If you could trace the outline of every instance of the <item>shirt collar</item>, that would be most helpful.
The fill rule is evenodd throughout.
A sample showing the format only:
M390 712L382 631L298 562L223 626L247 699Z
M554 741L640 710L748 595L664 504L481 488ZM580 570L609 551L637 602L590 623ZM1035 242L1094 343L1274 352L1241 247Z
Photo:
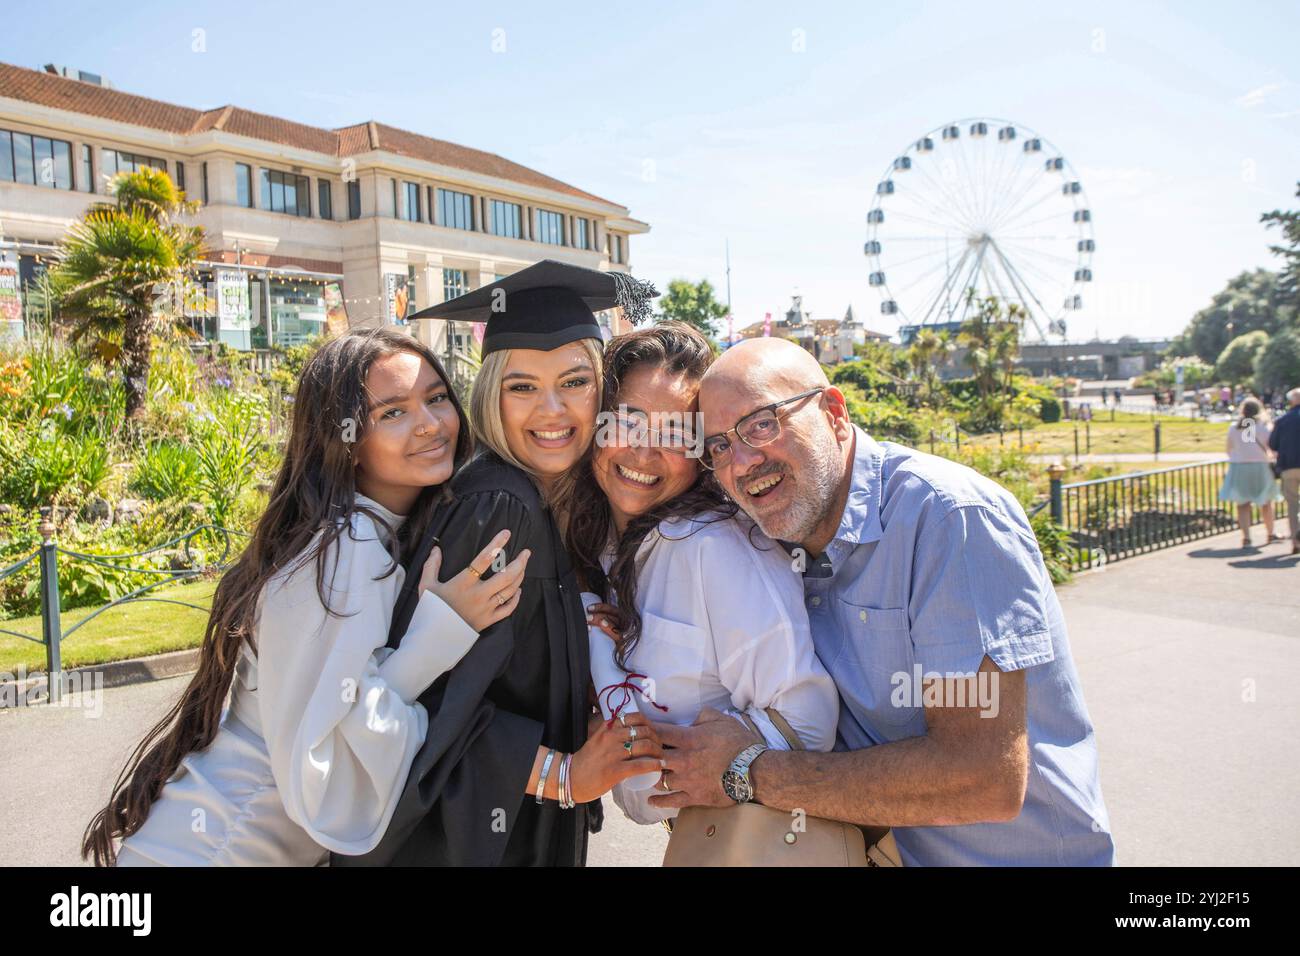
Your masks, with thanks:
M853 425L854 447L851 465L851 483L841 520L832 540L854 546L878 540L883 533L880 518L882 490L882 467L885 449L858 426Z

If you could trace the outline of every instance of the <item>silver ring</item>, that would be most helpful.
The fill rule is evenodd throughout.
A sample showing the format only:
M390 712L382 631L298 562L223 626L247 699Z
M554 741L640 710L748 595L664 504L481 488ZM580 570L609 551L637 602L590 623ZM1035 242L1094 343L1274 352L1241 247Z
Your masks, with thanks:
M634 741L637 739L637 727L633 726L629 728L630 732L629 740Z
M669 771L664 770L661 775L660 786L661 784L664 791L671 791L671 788L667 780L667 775Z
M626 718L625 714L620 713L618 717L620 724L626 727L627 725Z

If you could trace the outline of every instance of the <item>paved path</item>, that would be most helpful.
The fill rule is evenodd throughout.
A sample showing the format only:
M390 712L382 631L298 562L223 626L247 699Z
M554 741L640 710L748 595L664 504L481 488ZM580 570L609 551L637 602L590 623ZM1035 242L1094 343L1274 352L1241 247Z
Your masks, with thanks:
M1300 786L1300 699L1292 683L1300 669L1300 558L1289 557L1284 543L1243 552L1234 532L1115 564L1061 589L1075 657L1099 739L1103 788L1123 865L1300 865L1300 823L1294 811ZM76 846L82 828L104 799L131 747L177 697L185 677L103 691L101 716L82 708L40 706L0 711L0 753L5 771L0 786L0 864L78 864ZM662 828L632 826L607 802L607 829L594 839L589 861L594 865L658 865L666 837Z

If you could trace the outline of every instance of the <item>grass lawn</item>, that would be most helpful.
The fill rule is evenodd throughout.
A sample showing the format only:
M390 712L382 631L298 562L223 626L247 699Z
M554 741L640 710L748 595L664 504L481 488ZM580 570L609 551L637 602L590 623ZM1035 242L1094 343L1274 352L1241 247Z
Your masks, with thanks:
M207 619L206 612L175 604L151 602L131 602L106 611L65 639L61 645L62 666L66 669L196 647L201 644ZM0 672L13 674L21 663L30 672L45 669L45 645L7 635L0 635ZM159 588L150 594L208 607L216 584L214 579ZM37 616L0 621L0 628L40 638L41 618ZM94 612L96 608L82 608L63 612L61 622L64 631Z
M1089 454L1088 434L1091 436L1091 454L1145 453L1154 455L1154 427L1150 419L1135 415L1126 416L1131 420L1121 421L1118 412L1116 422L1095 419L1089 424L1068 421L1042 425L1024 431L1025 450L1039 454L1074 454L1076 427L1078 432L1080 453ZM1228 424L1165 417L1157 419L1161 426L1161 452L1191 452L1224 453ZM973 443L997 446L999 438L996 433L972 439ZM1004 434L1003 441L1010 446L1019 442L1018 432L1011 430Z

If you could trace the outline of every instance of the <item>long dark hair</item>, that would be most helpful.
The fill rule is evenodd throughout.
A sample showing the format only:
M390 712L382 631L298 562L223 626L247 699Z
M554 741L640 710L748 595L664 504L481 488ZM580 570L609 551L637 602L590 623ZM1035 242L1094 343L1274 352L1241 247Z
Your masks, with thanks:
M84 833L81 854L99 865L112 865L117 858L113 840L131 836L144 824L152 806L185 757L212 744L244 641L256 652L254 629L258 601L264 586L279 570L316 561L317 592L328 613L334 613L327 598L326 557L357 511L383 523L382 515L358 505L352 449L364 438L369 406L365 382L374 361L405 350L427 360L446 384L460 424L452 469L459 469L473 450L467 418L435 353L410 335L387 328L352 331L324 344L305 365L298 380L285 456L249 544L216 588L195 675L177 703L136 748L118 778L107 805L94 816ZM423 490L399 534L391 575L400 562L400 553L426 523L435 504L450 493L449 482Z
M686 491L631 520L616 544L614 560L607 576L599 560L613 536L613 522L609 504L594 477L594 443L576 467L579 478L574 484L566 542L584 587L608 601L615 598L622 613L622 633L615 658L623 669L640 636L641 618L636 606L637 577L642 563L636 559L644 539L665 519L690 517L706 523L733 517L738 509L722 490L712 472L700 467L696 482ZM608 412L615 410L623 379L632 369L647 364L661 367L671 374L684 375L697 382L715 359L709 343L700 332L683 322L664 322L613 338L604 352L602 410Z

